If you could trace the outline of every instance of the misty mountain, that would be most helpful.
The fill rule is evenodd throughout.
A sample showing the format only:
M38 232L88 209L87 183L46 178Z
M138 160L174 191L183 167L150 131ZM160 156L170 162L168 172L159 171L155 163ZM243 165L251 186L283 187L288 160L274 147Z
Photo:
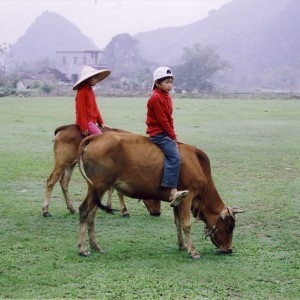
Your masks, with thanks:
M139 42L139 50L143 58L164 65L174 65L179 64L184 47L191 47L196 43L203 45L213 45L217 47L219 55L230 62L232 71L222 78L223 83L233 84L237 86L249 86L262 85L265 77L272 71L280 70L280 68L287 67L291 69L300 68L299 62L300 26L300 1L288 0L273 1L259 0L248 1L240 0L234 0L217 11L212 11L207 18L183 27L164 28L134 35Z
M215 11L211 11L208 17L189 25L178 27L161 28L153 31L145 32L131 36L125 33L114 37L104 50L105 63L114 68L114 74L121 76L129 77L133 74L143 72L148 76L156 66L163 65L175 66L179 64L185 47L192 48L196 43L205 46L216 46L219 55L230 63L232 69L217 76L216 79L220 85L241 88L271 87L284 88L296 88L300 86L300 22L300 1L292 0L246 0L234 0ZM96 46L91 39L85 36L75 25L59 15L51 12L43 12L12 47L13 60L18 63L23 62L29 63L44 60L55 61L55 51L70 51L98 50Z
M109 44L105 47L104 52L104 58L106 63L111 69L114 76L125 77L136 77L138 73L138 75L142 77L147 77L151 78L153 70L155 67L155 63L154 65L150 63L141 57L138 50L138 41L129 34L125 33L113 37ZM139 79L142 80L142 78Z
M92 40L86 36L82 34L80 30L73 24L58 14L53 12L45 11L34 22L26 31L24 35L18 39L18 41L12 47L12 54L15 62L32 62L46 59L51 61L55 61L56 51L69 51L74 50L78 51L91 50L98 50L98 49Z

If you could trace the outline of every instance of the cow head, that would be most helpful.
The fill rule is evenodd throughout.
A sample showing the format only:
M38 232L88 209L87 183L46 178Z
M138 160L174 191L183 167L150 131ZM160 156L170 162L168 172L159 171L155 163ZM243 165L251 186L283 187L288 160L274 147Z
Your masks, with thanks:
M230 207L226 206L221 212L218 217L214 225L210 228L206 225L205 232L205 237L209 236L213 244L218 248L221 253L232 253L232 244L233 232L235 225L235 214L239 213L243 213L244 211L238 207Z
M150 213L150 215L155 216L160 216L161 214L161 210L160 212L161 206L161 201L153 199L144 199L143 201L145 206Z

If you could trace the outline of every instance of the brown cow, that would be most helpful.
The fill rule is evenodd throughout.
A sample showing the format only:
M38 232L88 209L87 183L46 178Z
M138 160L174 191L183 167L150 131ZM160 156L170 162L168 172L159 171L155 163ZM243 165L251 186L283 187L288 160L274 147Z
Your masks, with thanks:
M96 243L95 237L94 220L98 206L104 210L105 206L100 202L104 192L111 186L131 198L158 199L169 202L169 190L160 186L162 175L162 169L164 156L160 149L150 141L147 137L130 133L107 132L99 137L87 137L79 146L79 168L88 183L88 189L86 197L79 209L80 213L79 254L87 257L89 253L85 245L86 225L88 229L88 233L91 248L97 251L101 251L101 247ZM177 232L179 249L186 249L193 259L201 257L194 247L191 238L191 210L194 217L202 220L206 225L206 234L222 253L232 253L232 240L235 223L235 214L243 211L239 208L225 206L216 189L212 178L209 159L204 152L190 145L179 143L178 147L181 154L181 168L178 189L183 190L189 190L189 196L177 207L173 207ZM186 238L186 244L183 239L182 228Z
M43 206L42 208L44 217L50 217L49 208L50 198L54 187L58 180L62 189L67 207L71 213L75 213L75 210L73 206L69 195L68 188L73 170L78 161L78 148L83 138L79 129L75 124L58 127L55 131L54 144L53 151L54 149L54 168L47 180ZM148 200L143 202L152 216L160 216L160 202ZM123 216L129 216L124 200L123 196L119 191L118 194L121 206L121 211ZM107 206L111 207L112 194L112 190L108 189L108 197ZM101 130L104 131L122 131L117 129L112 129L107 127Z

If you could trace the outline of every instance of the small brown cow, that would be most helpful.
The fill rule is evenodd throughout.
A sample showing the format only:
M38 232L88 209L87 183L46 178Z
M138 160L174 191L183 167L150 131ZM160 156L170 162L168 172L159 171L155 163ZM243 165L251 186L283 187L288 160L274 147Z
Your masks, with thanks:
M98 206L105 210L105 206L101 202L101 198L106 190L111 187L132 198L155 199L169 202L169 190L160 186L162 176L164 156L160 149L150 141L147 137L130 133L107 132L100 136L87 138L83 140L79 148L79 168L88 183L88 189L87 194L80 208L79 254L85 256L89 255L85 242L86 226L88 230L89 239L91 248L97 251L101 251L101 247L97 243L95 237L94 220ZM222 253L232 253L232 246L233 230L235 226L235 214L243 212L240 208L225 206L216 189L212 178L209 159L204 152L190 145L179 143L178 147L181 154L181 165L178 189L183 190L189 190L189 196L178 206L173 208L177 232L179 249L186 249L192 258L201 258L193 245L191 235L191 210L194 217L203 221L206 225L205 233ZM182 228L186 238L186 244L183 239Z
M62 189L66 204L71 213L76 213L70 198L68 188L74 168L78 161L78 148L83 138L77 125L72 124L59 127L55 130L54 144L53 148L54 152L54 168L47 180L43 206L42 208L44 217L50 217L49 207L50 199L53 189L58 180ZM160 201L145 200L144 203L151 215L156 216L160 215ZM125 204L123 195L118 191L118 196L120 201L122 214L124 217L129 216L129 214ZM108 188L108 197L107 206L111 208L112 194L112 190ZM112 129L107 127L102 129L102 131L122 131L118 129Z

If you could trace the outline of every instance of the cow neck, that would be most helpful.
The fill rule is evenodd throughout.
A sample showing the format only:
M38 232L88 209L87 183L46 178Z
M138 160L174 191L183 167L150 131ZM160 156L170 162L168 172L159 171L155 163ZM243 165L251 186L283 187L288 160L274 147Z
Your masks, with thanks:
M207 184L206 189L203 195L202 201L201 202L199 218L209 227L213 226L218 218L223 209L224 209L225 205L219 195L213 183L214 182L211 182Z

